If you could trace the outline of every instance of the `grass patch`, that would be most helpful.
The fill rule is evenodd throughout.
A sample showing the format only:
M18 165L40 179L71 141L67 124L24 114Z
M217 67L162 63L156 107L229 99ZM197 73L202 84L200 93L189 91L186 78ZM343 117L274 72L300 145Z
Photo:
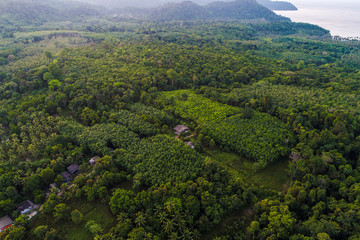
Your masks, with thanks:
M253 175L252 178L255 181L261 183L265 186L267 186L277 191L282 192L286 191L288 189L290 181L290 177L288 173L288 165L289 161L287 160L280 160L271 164L261 171Z
M101 225L105 232L107 232L114 226L115 222L115 218L111 213L108 205L100 203L93 203L85 202L83 205L79 206L75 203L71 206L72 210L77 209L84 214L84 219L81 224L77 226L73 226L72 228L68 229L67 239L73 240L84 239L93 239L93 236L86 232L85 225L89 220L93 220L97 223ZM76 207L81 207L79 208Z
M280 160L270 164L264 169L260 171L256 172L253 166L253 162L245 158L234 153L224 152L220 150L207 150L206 153L209 157L230 171L234 176L239 177L245 180L255 184L265 186L277 191L283 191L287 189L290 179L287 173L288 167L288 160Z
M107 232L115 225L116 221L116 217L113 216L110 210L108 205L98 202L92 202L82 201L77 199L73 199L66 203L71 209L71 211L78 209L83 215L83 222L77 225L73 223L70 219L59 223L56 223L53 218L52 214L40 214L33 219L32 224L32 229L30 233L29 239L33 239L33 233L36 228L41 225L47 225L52 228L56 229L63 238L69 240L76 240L80 239L85 240L92 240L94 237L85 230L85 225L89 220L93 220L97 223L101 225L105 232Z
M158 101L164 105L164 109L171 112L180 117L185 121L197 123L200 133L213 139L217 145L253 160L256 164L257 169L264 169L269 163L274 162L281 157L286 156L290 153L290 147L294 142L294 138L292 133L287 125L275 117L268 114L255 111L250 111L213 101L207 98L188 90L180 90L169 92L163 92L159 94Z

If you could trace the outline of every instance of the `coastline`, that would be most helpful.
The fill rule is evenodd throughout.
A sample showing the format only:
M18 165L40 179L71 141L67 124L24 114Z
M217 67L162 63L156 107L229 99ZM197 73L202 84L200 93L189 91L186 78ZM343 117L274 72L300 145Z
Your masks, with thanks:
M305 8L300 8L296 11L273 11L277 14L286 17L290 18L294 22L300 22L314 24L329 30L333 37L337 37L353 39L358 39L360 36L360 11L357 9L351 9L345 8L341 9L329 8L319 8L317 7L311 8L308 6Z

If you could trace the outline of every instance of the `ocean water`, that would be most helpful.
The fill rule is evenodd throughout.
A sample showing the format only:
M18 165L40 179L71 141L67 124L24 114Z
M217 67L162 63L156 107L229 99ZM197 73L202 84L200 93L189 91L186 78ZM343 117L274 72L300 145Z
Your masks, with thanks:
M329 30L332 36L351 37L360 37L360 1L352 1L344 2L340 1L327 2L322 0L314 1L314 2L306 0L290 0L298 9L298 11L274 11L278 14L283 16L288 17L295 22L302 22L314 24L322 27Z

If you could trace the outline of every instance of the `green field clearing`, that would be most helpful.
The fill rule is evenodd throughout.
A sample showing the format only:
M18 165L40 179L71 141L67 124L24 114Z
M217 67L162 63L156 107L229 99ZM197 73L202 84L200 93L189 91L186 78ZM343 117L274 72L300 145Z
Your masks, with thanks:
M268 187L276 191L284 191L287 189L290 179L287 173L288 167L288 161L282 160L270 164L264 169L256 172L253 166L253 162L234 153L225 152L218 150L214 150L212 151L207 151L207 154L215 161L228 169L234 176L238 176L243 177L250 182L254 182L256 185Z
M50 214L41 214L34 218L33 225L32 227L43 225L47 225L52 228L56 229L59 233L59 235L64 237L64 239L71 240L90 240L94 238L85 230L85 225L89 220L93 220L101 226L105 232L109 231L114 225L116 221L116 219L112 214L107 204L105 204L98 202L91 202L83 201L76 199L74 199L66 204L71 208L71 212L76 209L80 211L83 215L83 220L81 224L74 224L69 218L69 220L58 223L55 222L53 216ZM28 239L33 239L31 235ZM35 229L32 229L32 234Z

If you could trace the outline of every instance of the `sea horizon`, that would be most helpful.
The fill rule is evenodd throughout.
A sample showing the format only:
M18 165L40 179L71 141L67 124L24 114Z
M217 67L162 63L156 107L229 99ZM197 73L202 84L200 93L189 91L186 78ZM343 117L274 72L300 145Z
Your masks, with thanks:
M294 4L299 9L296 11L274 11L278 14L290 18L294 22L300 22L314 24L329 30L332 36L338 36L346 38L353 38L360 37L360 5L342 4L341 5L329 4L320 5L315 3L304 3L300 4Z

